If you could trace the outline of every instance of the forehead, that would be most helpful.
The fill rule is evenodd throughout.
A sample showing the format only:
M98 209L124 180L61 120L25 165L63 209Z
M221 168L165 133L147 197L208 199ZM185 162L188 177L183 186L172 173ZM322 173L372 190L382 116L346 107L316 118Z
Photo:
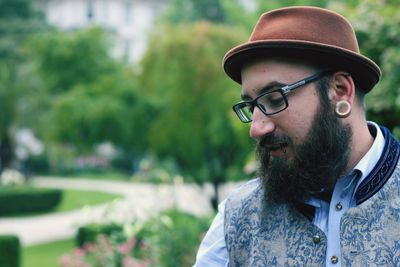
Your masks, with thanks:
M266 59L249 63L242 68L242 92L245 94L251 94L256 93L266 86L273 84L289 84L295 82L316 72L317 67L313 66L313 65L298 61L286 59Z

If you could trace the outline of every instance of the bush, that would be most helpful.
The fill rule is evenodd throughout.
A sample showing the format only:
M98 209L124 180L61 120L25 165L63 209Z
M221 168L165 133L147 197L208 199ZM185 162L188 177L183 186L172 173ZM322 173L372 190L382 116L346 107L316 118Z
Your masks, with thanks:
M111 164L114 169L128 173L132 173L133 170L134 172L134 164L132 158L132 157L129 156L124 154L121 154L114 158L113 157Z
M157 216L144 222L125 225L111 224L103 225L95 224L89 225L79 228L76 238L77 244L81 247L80 254L85 254L85 259L89 259L90 250L93 246L98 247L99 243L99 237L103 235L102 240L108 240L107 242L113 246L108 252L114 255L116 267L121 262L122 256L115 252L129 244L130 240L134 240L135 245L131 246L130 254L133 259L146 262L152 266L171 267L190 266L194 263L197 250L203 235L208 228L212 218L198 218L190 214L175 210L169 210L163 212ZM71 264L66 264L62 266L75 266Z
M133 237L128 238L123 232L115 232L108 236L103 234L99 234L94 242L86 243L83 247L75 249L71 252L62 256L59 260L59 266L64 267L92 266L101 267L109 266L110 267L147 267L154 266L150 260L143 260L134 257L132 253L136 248L137 244L136 239Z
M115 223L111 224L92 224L84 226L79 227L76 237L76 242L77 246L82 247L87 243L92 243L96 241L97 237L101 234L108 236L109 236L114 233L123 231L123 226L119 224L113 224Z
M49 211L59 204L61 200L62 196L62 191L57 189L50 189L26 187L2 187L0 190L0 216L5 215L20 213L25 213L38 212Z
M37 155L33 155L24 160L23 163L24 168L30 173L41 173L39 174L48 173L50 169L50 168L47 155L43 153L44 154Z
M138 241L150 250L150 257L154 260L159 263L159 266L167 267L190 266L194 263L197 250L203 235L208 229L211 219L207 218L198 218L190 214L174 210L170 210L164 212L158 216L148 221L144 224L142 229L137 235Z
M20 265L20 244L19 240L17 236L9 235L1 235L0 238L0 266L3 267L19 267Z

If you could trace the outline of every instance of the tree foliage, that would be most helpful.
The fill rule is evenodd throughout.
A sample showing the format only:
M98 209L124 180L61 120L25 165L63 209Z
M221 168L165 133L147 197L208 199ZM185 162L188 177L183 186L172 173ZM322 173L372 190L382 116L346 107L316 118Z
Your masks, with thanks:
M204 0L200 1L196 0L172 0L169 5L163 17L162 16L162 21L172 23L172 24L186 22L192 22L204 20L216 23L220 23L225 21L225 11L222 6L220 0Z
M225 15L225 23L239 27L243 28L250 34L256 22L261 14L270 10L290 6L295 6L308 5L322 7L327 7L329 0L270 0L266 1L262 0L245 1L239 0L219 0Z
M150 147L161 157L172 157L176 159L183 172L192 175L197 182L211 181L217 186L228 179L228 170L234 166L241 167L251 147L244 126L237 127L239 123L231 109L232 104L238 100L239 88L224 75L221 65L222 58L227 49L243 39L241 32L225 27L202 22L194 25L182 25L170 27L162 27L153 37L143 61L142 87L146 89L148 97L155 99L160 111L159 115L150 126Z
M398 1L378 1L366 0L352 8L347 6L346 12L354 24L362 52L375 61L381 67L382 73L382 79L374 89L367 96L367 100L368 118L378 122L394 131L395 135L400 138L400 59L400 15L398 11L400 5Z
M36 11L32 5L32 1L26 0L2 0L0 3L0 97L1 101L0 124L0 171L12 163L14 156L13 149L14 151L13 139L11 131L20 114L19 108L25 93L28 89L21 81L24 81L23 70L24 58L20 50L21 46L28 37L45 29L46 25L42 16Z
M51 93L62 93L79 84L89 84L96 81L100 77L116 71L118 64L110 55L109 50L112 44L104 32L101 28L91 28L84 30L73 31L67 32L53 32L46 35L39 36L29 44L34 48L36 63L40 68L40 73L45 83L47 89Z
M36 128L47 142L71 144L81 152L93 150L93 145L108 141L120 148L125 152L131 155L137 154L141 155L146 148L146 137L142 132L152 112L151 106L143 99L139 95L136 78L131 67L110 56L109 50L110 44L104 31L99 28L93 28L85 30L70 32L57 32L32 40L29 47L29 54L33 57L37 72L48 97L41 100L44 107L41 112L41 122Z

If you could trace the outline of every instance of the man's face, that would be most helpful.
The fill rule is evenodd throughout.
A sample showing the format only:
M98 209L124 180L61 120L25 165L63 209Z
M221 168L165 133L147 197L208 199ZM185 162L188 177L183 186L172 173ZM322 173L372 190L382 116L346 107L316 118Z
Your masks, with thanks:
M321 102L317 89L316 83L311 83L287 95L289 104L287 109L275 115L266 116L256 107L254 111L250 134L257 142L257 153L260 163L259 172L266 190L268 197L282 201L304 200L313 194L319 192L324 188L329 188L333 182L344 170L346 166L349 152L348 146L350 141L351 131L349 127L342 124L340 120L336 117L328 100ZM250 66L242 71L243 98L252 99L257 96L262 88L269 86L273 89L292 83L318 72L310 67L290 62L264 61Z

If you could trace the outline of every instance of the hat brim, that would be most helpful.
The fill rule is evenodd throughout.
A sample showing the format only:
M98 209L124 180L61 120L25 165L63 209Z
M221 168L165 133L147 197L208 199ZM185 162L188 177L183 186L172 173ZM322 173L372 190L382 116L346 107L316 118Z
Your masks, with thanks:
M366 57L351 51L333 46L305 41L281 40L270 40L268 41L253 41L235 47L226 53L223 62L223 66L226 73L229 77L241 85L241 72L243 65L254 60L268 58L281 57L305 60L311 62L321 64L329 68L348 71L352 76L357 86L367 94L380 79L381 73L380 69L373 61Z

